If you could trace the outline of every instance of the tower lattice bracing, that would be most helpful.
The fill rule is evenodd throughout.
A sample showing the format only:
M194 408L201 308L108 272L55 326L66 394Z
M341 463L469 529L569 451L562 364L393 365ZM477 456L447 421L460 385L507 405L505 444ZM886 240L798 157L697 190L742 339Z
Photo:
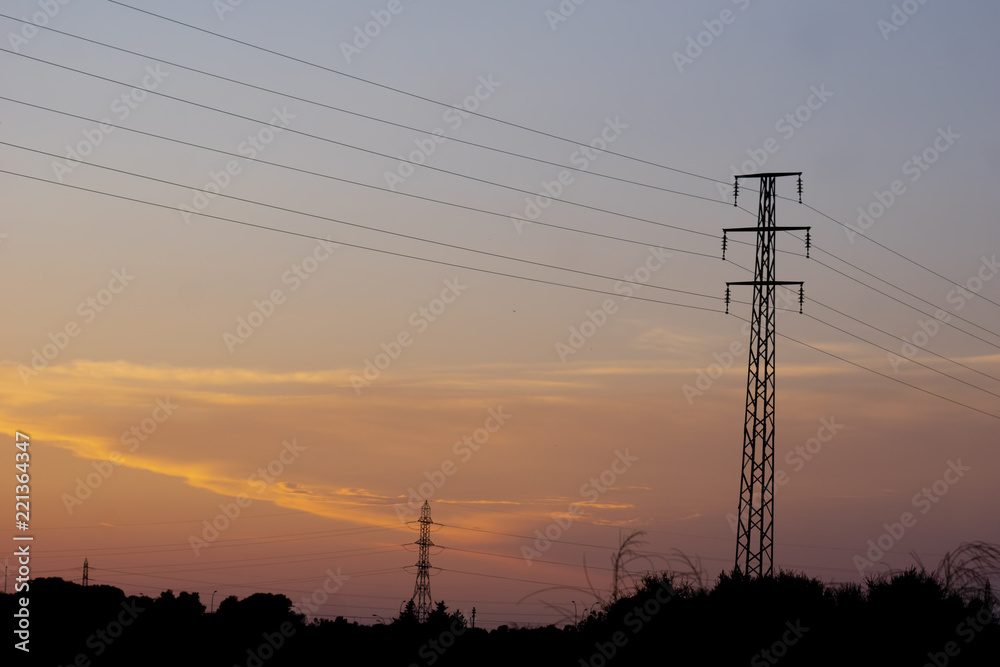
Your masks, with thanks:
M415 584L412 599L415 604L415 611L418 622L422 623L426 621L432 606L430 586L430 548L434 545L430 537L432 522L430 505L425 499L419 520L419 537L415 544L419 547L418 558L416 565L417 571Z
M757 235L754 280L727 283L726 302L728 311L731 285L753 286L752 313L750 323L749 356L740 492L737 519L737 544L735 567L745 574L770 577L773 573L774 484L775 434L776 290L779 285L799 285L800 313L802 302L802 281L776 281L775 263L777 231L806 231L807 257L810 244L808 227L777 227L775 218L776 178L783 176L798 176L801 202L801 173L768 173L739 176L735 178L758 178L760 183L758 227L727 229L723 232L753 232ZM723 236L723 259L727 239Z

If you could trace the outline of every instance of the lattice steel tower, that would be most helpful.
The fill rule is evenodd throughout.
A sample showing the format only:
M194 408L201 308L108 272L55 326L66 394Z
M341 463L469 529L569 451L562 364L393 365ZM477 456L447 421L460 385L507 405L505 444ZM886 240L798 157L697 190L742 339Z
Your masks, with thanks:
M799 312L804 299L801 281L780 281L775 279L776 235L777 231L806 231L807 258L810 246L810 229L806 227L777 227L775 218L776 178L797 175L799 200L801 204L802 187L801 172L737 175L733 193L738 200L740 178L756 178L760 181L758 226L724 229L723 255L725 259L728 232L755 232L757 237L754 280L727 282L725 310L728 314L731 285L748 285L753 287L752 316L750 323L750 339L742 469L737 532L736 568L746 574L760 577L773 575L774 452L775 408L776 288L780 285L799 285Z
M415 584L412 599L415 604L415 611L418 622L422 623L426 621L432 606L430 586L430 548L434 545L430 537L431 528L433 524L429 503L426 499L421 509L421 515L418 521L420 534L415 544L419 547L418 558L416 565L417 571Z

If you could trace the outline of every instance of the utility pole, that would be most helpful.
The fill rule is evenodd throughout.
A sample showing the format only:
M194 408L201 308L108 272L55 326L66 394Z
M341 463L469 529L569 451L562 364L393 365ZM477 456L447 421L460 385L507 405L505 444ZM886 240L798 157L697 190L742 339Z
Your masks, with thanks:
M476 608L474 607L472 608L471 617L471 625L472 629L476 629L475 628Z
M432 606L430 587L430 547L434 546L430 536L430 531L433 524L429 503L426 499L421 509L421 515L418 521L419 527L419 537L415 544L419 547L416 579L412 599L415 604L415 611L418 623L426 622Z
M807 258L810 250L810 227L780 227L775 224L776 178L797 175L799 203L802 195L801 172L736 175L734 186L734 207L739 195L739 178L757 178L760 184L758 222L756 227L730 228L723 230L723 261L725 257L728 232L754 232L756 236L756 255L754 280L727 282L726 295L726 314L729 310L731 285L745 285L753 287L742 469L737 530L736 569L748 575L769 577L773 575L773 541L775 414L776 287L786 285L799 285L799 309L801 314L804 297L801 281L776 281L776 233L780 231L806 231Z
M88 561L86 557L83 565L82 584L84 586L89 586L89 566Z

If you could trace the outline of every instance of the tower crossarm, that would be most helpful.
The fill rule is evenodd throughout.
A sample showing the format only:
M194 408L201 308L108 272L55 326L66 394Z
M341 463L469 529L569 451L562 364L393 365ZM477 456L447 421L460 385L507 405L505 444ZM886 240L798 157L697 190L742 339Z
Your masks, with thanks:
M770 231L808 231L812 228L808 226L776 226L774 227L749 227L727 228L722 229L725 233L736 232L747 232Z

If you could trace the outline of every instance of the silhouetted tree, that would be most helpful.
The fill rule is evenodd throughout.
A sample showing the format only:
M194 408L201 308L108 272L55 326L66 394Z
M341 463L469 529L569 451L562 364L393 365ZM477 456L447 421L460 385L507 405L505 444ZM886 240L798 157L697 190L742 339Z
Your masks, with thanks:
M450 623L450 615L447 610L447 607L444 601L440 601L435 604L434 608L428 615L427 624L434 629L446 629Z
M403 610L398 618L393 620L392 625L403 627L411 628L418 625L414 601L411 599L405 603Z

